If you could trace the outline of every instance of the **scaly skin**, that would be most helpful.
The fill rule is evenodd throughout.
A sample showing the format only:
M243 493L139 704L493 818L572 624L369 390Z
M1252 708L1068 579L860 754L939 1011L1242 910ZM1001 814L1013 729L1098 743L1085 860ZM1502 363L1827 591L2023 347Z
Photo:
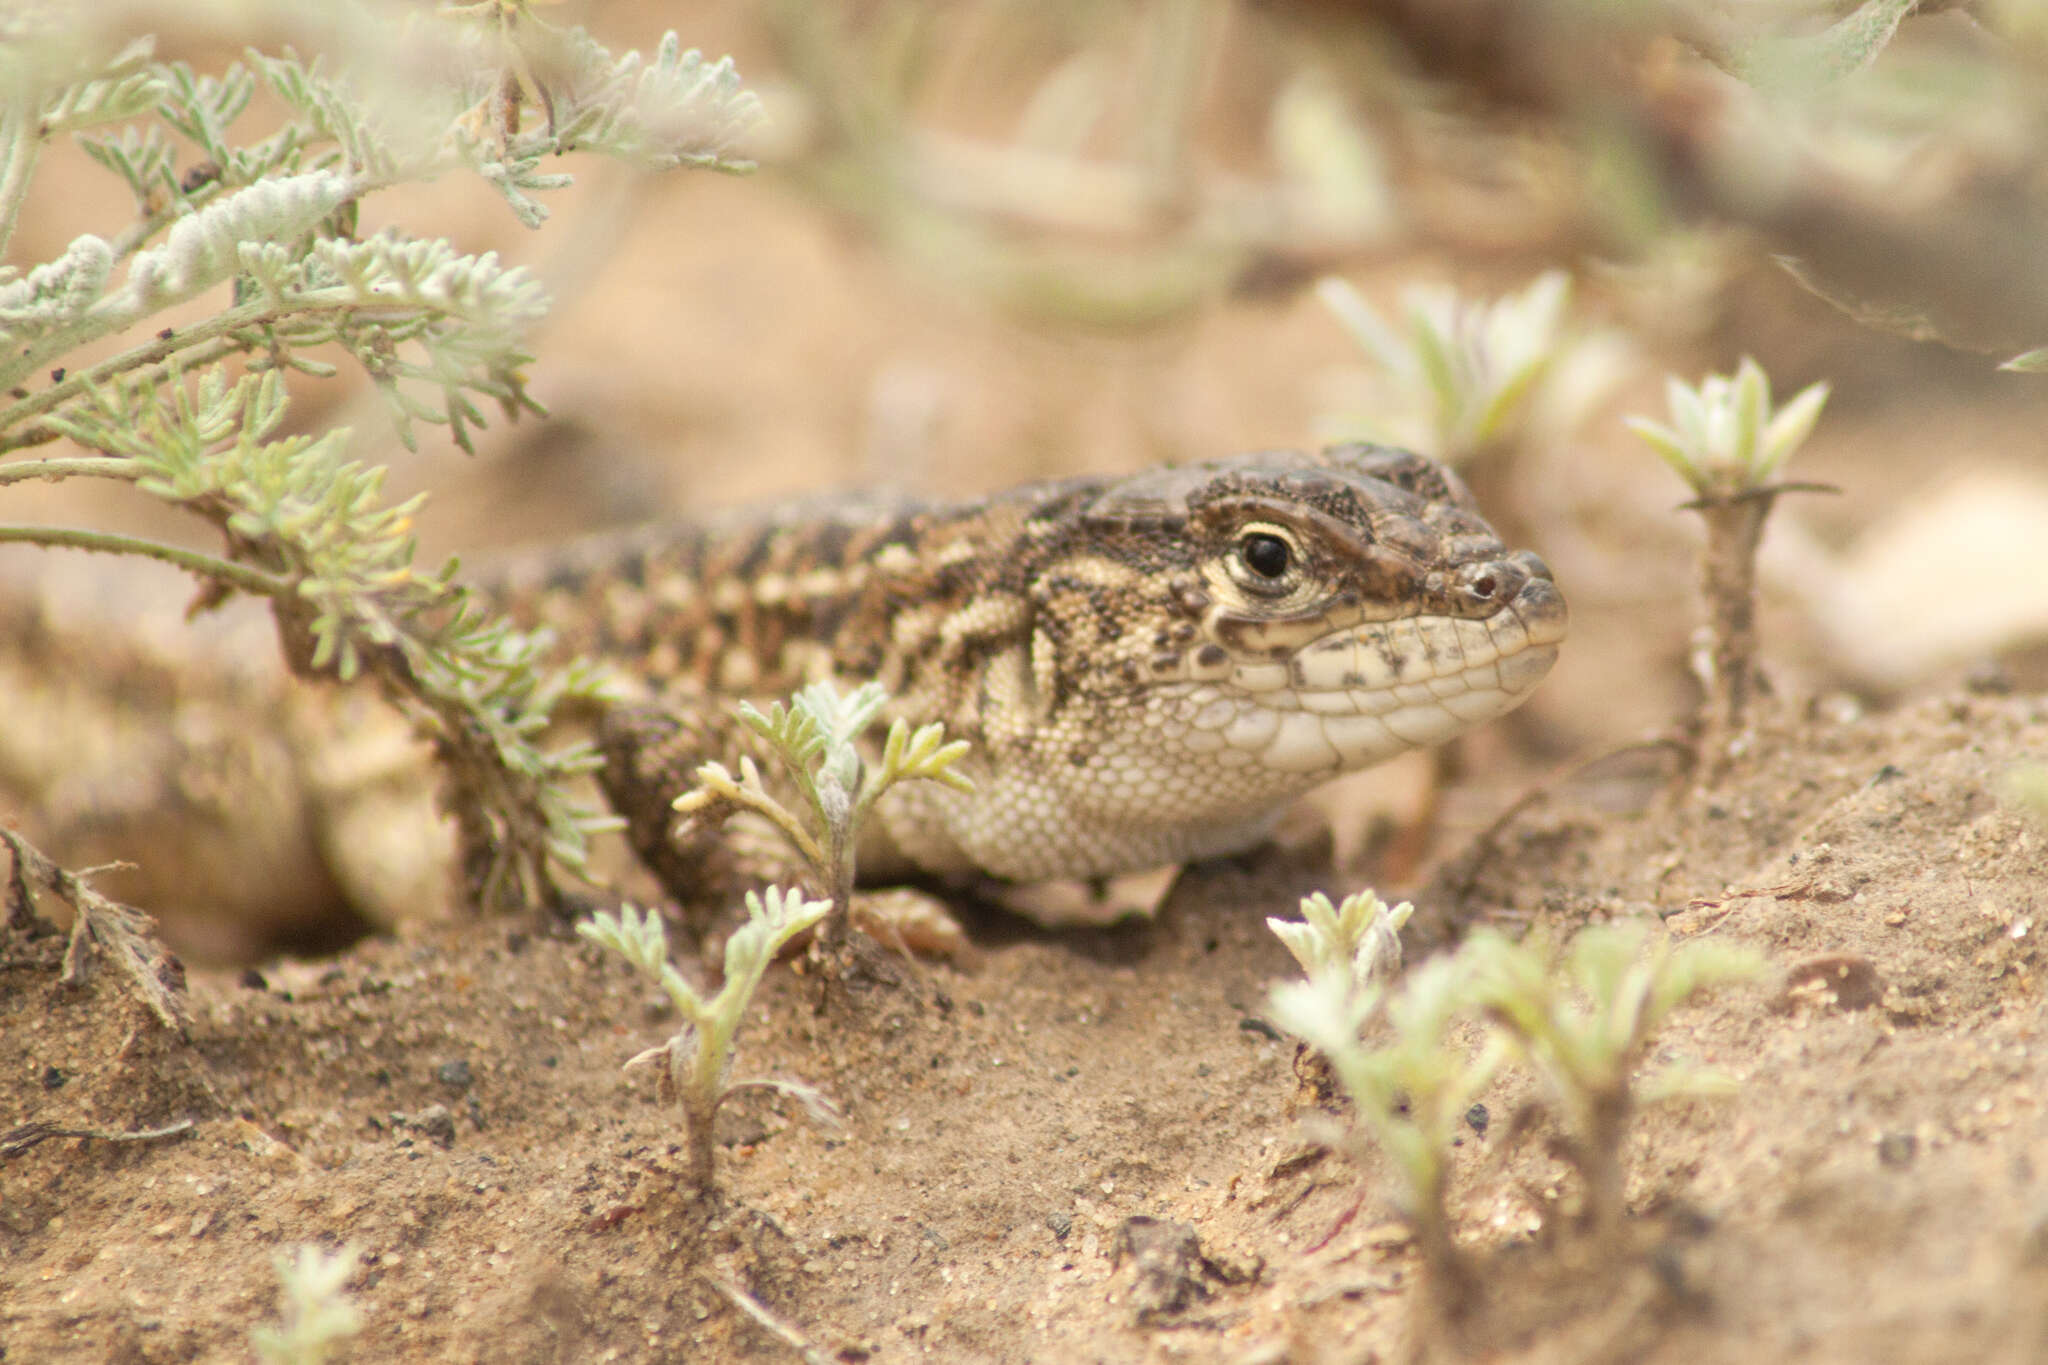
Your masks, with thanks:
M845 499L604 542L507 576L502 589L516 619L555 630L563 648L611 662L629 695L600 722L607 790L643 860L683 899L702 891L704 844L677 840L669 802L693 785L697 762L734 753L733 700L780 698L809 680L880 681L894 697L890 713L970 741L973 794L913 783L885 800L861 857L865 874L1009 879L1102 878L1256 846L1293 799L1327 779L1445 739L1517 706L1548 671L1566 627L1566 606L1538 557L1505 550L1453 474L1419 455L1353 444L1314 454L1267 452L1137 474L1036 484L965 504Z

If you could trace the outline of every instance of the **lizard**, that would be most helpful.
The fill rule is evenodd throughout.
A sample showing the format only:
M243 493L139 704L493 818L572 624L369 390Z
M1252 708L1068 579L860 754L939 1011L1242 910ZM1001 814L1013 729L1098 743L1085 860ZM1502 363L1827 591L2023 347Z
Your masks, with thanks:
M558 650L612 664L620 686L596 722L603 788L637 855L680 901L702 895L717 842L679 828L672 807L704 760L729 756L738 738L733 700L781 698L807 682L879 680L892 699L885 713L969 741L970 793L924 782L892 790L861 837L862 880L1090 881L1242 852L1260 844L1295 798L1326 780L1444 740L1518 706L1551 668L1567 626L1567 605L1540 557L1503 546L1454 472L1421 454L1349 443L1314 452L1266 451L1109 477L1068 477L952 504L862 493L600 538L504 568L489 590L519 626L552 631Z

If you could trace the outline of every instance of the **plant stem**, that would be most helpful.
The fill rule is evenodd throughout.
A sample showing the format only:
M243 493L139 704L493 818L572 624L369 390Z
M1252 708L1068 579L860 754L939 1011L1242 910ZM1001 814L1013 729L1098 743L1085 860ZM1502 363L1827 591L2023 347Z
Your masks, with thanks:
M823 956L835 956L846 939L846 930L854 918L854 844L850 838L850 823L834 823L827 834L827 862L824 873L830 881L825 888L825 898L831 901L831 909L817 929L817 944Z
M1444 1205L1445 1175L1440 1166L1424 1186L1415 1190L1415 1205L1410 1222L1417 1250L1428 1273L1421 1290L1426 1313L1445 1328L1462 1320L1474 1304L1478 1283L1469 1261L1451 1236L1449 1220Z
M1622 1150L1632 1110L1625 1071L1619 1085L1591 1092L1584 1137L1571 1143L1568 1153L1586 1188L1582 1220L1597 1245L1613 1247L1626 1216L1625 1176Z
M74 374L0 412L0 437L0 453L53 438L57 433L44 426L14 433L16 425L47 413L125 371L152 365L164 366L170 356L193 347L198 349L179 358L184 365L202 365L246 347L232 337L206 335L207 329L196 326L185 333L156 338Z
M749 800L747 806L770 819L785 835L801 855L816 865L824 856L817 843L797 818L778 802L771 798L767 800Z
M132 554L155 559L255 596L286 597L294 591L295 580L244 564L176 546L118 534L66 527L18 525L0 525L0 543L26 543L96 552Z
M681 1099L688 1146L688 1181L699 1198L709 1198L714 1190L715 1166L715 1116L723 1095L722 1073L732 1030L721 1028L715 1018L699 1019L696 1028L696 1051Z
M1730 747L1744 727L1755 680L1755 559L1765 523L1779 489L1758 489L1702 499L1698 507L1707 528L1700 583L1707 617L1706 653L1695 664L1705 690L1699 746L1699 786L1714 786L1726 775L1731 759Z
M0 431L10 430L23 421L49 411L94 385L126 370L161 361L203 343L222 343L214 356L252 347L231 337L233 333L298 317L349 312L371 315L420 311L421 302L396 296L381 306L338 288L298 296L283 303L264 300L241 305L167 336L161 335L32 395L0 413ZM146 314L96 309L72 326L43 339L26 355L0 369L0 390L11 386L46 362L76 347L130 326Z
M1201 82L1203 61L1216 35L1221 7L1208 0L1160 0L1152 6L1140 88L1146 93L1138 131L1135 159L1144 171L1154 211L1170 214L1185 210L1190 188L1188 165L1190 140L1188 131Z
M229 185L225 179L216 179L183 193L182 201L172 200L152 212L145 209L143 215L109 243L116 261L123 261L136 252L151 238L182 216L200 211L230 188L243 188L243 184ZM333 139L308 139L302 146L302 152L314 149Z
M4 157L4 171L0 171L0 259L5 257L30 180L38 164L43 142L39 111L26 103L10 102L7 108L0 112L0 157Z
M84 457L80 458L54 458L0 465L0 486L37 479L52 481L73 477L97 477L131 480L141 477L140 467L133 461L124 457Z

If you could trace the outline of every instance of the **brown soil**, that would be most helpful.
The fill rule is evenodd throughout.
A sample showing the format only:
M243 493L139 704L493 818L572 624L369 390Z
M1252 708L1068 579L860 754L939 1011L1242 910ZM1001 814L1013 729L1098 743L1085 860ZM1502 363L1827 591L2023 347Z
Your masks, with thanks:
M249 1359L250 1328L277 1315L276 1251L303 1243L361 1248L355 1360L787 1360L797 1351L733 1306L741 1290L827 1361L1393 1361L1409 1350L1526 1361L2033 1361L2048 1353L2048 1137L2041 1034L2048 839L1995 795L2015 763L2048 754L2048 695L1977 693L1937 676L1880 710L1851 702L1816 630L1780 601L1764 617L1764 652L1781 694L1737 769L1710 795L1683 797L1662 749L1625 747L1684 713L1689 548L1668 511L1677 486L1606 424L1591 446L1520 471L1529 535L1555 562L1578 619L1559 671L1524 715L1469 744L1420 862L1373 836L1355 800L1334 802L1339 870L1319 839L1186 873L1156 922L1062 934L962 905L974 952L820 1002L815 978L775 970L741 1037L737 1073L809 1080L846 1111L837 1135L772 1102L727 1111L714 1209L680 1196L680 1132L646 1074L619 1065L674 1029L660 993L557 924L422 922L328 958L193 968L187 1034L162 1030L101 970L79 989L58 984L61 937L0 943L0 1121L119 1133L191 1123L155 1141L53 1138L0 1155L0 1358L148 1362ZM1304 440L1321 400L1307 376L1351 357L1312 302L1230 303L1165 333L1082 336L1016 327L917 281L785 188L706 177L660 188L623 225L604 275L558 315L533 377L559 419L503 434L473 474L425 461L403 476L442 489L441 543L484 544L665 501L686 507L821 485L889 457L880 390L936 394L938 419L907 481L956 492L1030 476ZM1519 1073L1493 1084L1455 1154L1454 1226L1482 1268L1478 1301L1458 1325L1431 1317L1385 1180L1307 1142L1297 1048L1263 1019L1266 988L1293 966L1263 922L1308 890L1373 884L1416 898L1423 944L1480 922L1565 932L1592 921L1639 921L1761 949L1768 977L1682 1010L1654 1050L1734 1072L1736 1094L1645 1114L1627 1145L1632 1222L1623 1245L1587 1246L1569 1232L1575 1186ZM1786 356L1780 386L1832 373L1838 399L1800 474L1843 483L1846 497L1806 513L1823 543L1883 517L1960 451L2025 450L2039 412L1990 402L1925 349L1872 340L1761 274L1728 324L1738 345ZM495 212L465 242L511 235Z
M560 931L487 923L366 942L336 960L194 974L190 1036L167 1035L100 974L80 991L56 985L60 937L15 944L5 963L0 1058L10 1112L61 1126L128 1131L196 1119L189 1133L149 1143L51 1139L6 1165L1 1326L11 1359L232 1360L274 1305L273 1251L306 1240L364 1249L355 1295L369 1317L353 1359L781 1359L789 1354L712 1287L740 1285L830 1358L892 1360L1388 1359L1409 1332L1532 1359L1932 1361L2035 1358L2044 1331L2040 949L2043 836L1986 795L2015 756L2048 750L2048 702L1956 696L1857 721L1806 715L1770 734L1750 769L1704 804L1616 815L1607 784L1582 778L1524 808L1425 892L1432 911L1556 925L1664 916L1674 933L1716 934L1764 949L1771 977L1682 1012L1657 1049L1734 1071L1736 1096L1652 1111L1627 1151L1637 1245L1587 1249L1564 1233L1572 1180L1533 1130L1514 1135L1525 1082L1499 1081L1456 1156L1455 1221L1484 1266L1481 1308L1459 1337L1417 1327L1416 1267L1380 1180L1301 1140L1294 1045L1262 1020L1263 992L1290 964L1259 918L1326 877L1278 853L1189 873L1155 924L1060 936L975 917L976 960L853 991L820 1013L815 981L777 972L741 1044L741 1071L814 1081L847 1110L837 1137L772 1104L730 1112L720 1157L725 1199L710 1215L682 1200L676 1122L619 1062L671 1029L661 997L616 962ZM1148 1219L1187 1225L1200 1255L1117 1256Z

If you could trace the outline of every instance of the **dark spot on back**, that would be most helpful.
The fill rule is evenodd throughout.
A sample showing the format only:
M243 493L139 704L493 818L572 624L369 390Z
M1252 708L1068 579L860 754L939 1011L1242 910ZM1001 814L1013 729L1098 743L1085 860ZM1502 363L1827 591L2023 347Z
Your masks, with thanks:
M772 549L783 533L780 529L770 528L762 531L756 535L739 562L730 569L731 576L749 582L760 570L768 558Z
M854 536L854 527L848 522L833 520L822 523L815 531L812 538L812 548L816 559L819 563L843 567L845 550Z
M791 608L792 617L799 625L801 633L818 640L829 641L835 639L856 605L856 599L844 592L824 598L809 598Z
M649 553L645 547L636 546L628 550L617 562L618 573L632 586L643 589L647 586Z
M542 586L544 593L574 596L581 596L590 577L581 565L565 560L560 560L549 565Z

